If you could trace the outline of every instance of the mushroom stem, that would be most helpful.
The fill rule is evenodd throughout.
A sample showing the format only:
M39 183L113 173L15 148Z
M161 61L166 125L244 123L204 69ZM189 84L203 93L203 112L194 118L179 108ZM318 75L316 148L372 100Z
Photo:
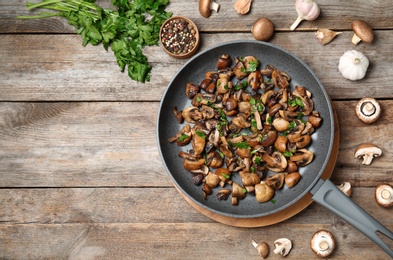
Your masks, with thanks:
M218 12L220 8L220 4L216 3L217 2L212 1L210 5L210 10L215 10L213 11Z
M360 42L362 41L360 37L355 34L354 34L352 38L352 43L356 45Z

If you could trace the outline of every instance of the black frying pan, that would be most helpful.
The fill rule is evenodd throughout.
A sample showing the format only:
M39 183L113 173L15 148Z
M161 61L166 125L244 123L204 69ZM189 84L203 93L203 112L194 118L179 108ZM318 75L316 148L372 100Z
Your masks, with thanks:
M180 192L186 195L195 204L213 213L233 218L257 218L272 215L284 210L300 200L310 192L313 196L313 200L323 205L342 217L366 235L386 251L393 258L393 251L374 233L378 231L393 239L393 234L359 207L339 190L330 180L323 181L321 177L327 167L332 167L330 158L333 152L335 136L334 135L335 123L333 110L328 96L322 84L316 75L305 63L289 52L272 44L254 41L236 41L218 45L193 57L181 68L171 81L162 99L160 106L157 125L157 135L160 154L170 177ZM312 136L312 143L309 149L314 152L314 159L312 163L300 169L302 177L300 182L294 187L290 189L286 187L276 192L274 199L275 203L258 203L253 196L248 196L239 202L238 206L231 205L230 201L219 201L214 196L218 189L205 201L200 186L196 186L192 183L190 174L182 167L183 159L178 156L180 151L188 151L191 146L179 147L167 140L183 127L177 121L173 114L173 109L176 105L179 111L192 105L185 95L185 87L188 82L199 84L202 80L206 71L214 71L218 57L223 54L229 54L231 58L252 55L261 60L261 67L271 64L280 70L284 71L290 75L292 88L296 85L302 85L312 92L315 108L320 114L323 119L323 124ZM233 180L241 184L241 180L234 175Z

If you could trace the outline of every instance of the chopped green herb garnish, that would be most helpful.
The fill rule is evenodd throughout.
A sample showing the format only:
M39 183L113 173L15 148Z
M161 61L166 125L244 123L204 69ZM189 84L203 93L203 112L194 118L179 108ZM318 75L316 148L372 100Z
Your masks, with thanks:
M282 153L284 155L282 156L289 157L294 156L292 155L294 154L289 151L286 151Z
M232 143L232 146L234 146L240 149L246 148L247 149L251 149L251 147L248 143L244 142L240 142L238 143Z
M179 141L182 142L186 139L190 137L191 136L189 136L186 134L182 134L181 136L180 134Z
M242 188L242 191L244 194L247 193L247 189L246 188Z
M226 179L230 179L230 176L224 173L222 173L222 176Z
M273 199L269 201L272 203L273 204L277 203L276 202L276 200Z
M200 137L204 138L208 137L202 132L197 130L195 133Z

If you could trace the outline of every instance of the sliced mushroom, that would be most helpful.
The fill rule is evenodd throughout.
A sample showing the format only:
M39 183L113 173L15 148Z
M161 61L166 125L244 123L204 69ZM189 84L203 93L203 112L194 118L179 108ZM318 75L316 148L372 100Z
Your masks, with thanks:
M381 184L377 186L375 190L375 197L377 204L383 207L389 207L393 206L393 188L391 185L387 184Z
M345 182L341 183L341 184L337 186L346 196L350 197L352 192L352 188L350 183L348 182Z
M284 155L280 152L275 152L270 156L269 154L265 153L262 157L262 158L267 164L267 168L272 171L275 172L282 172L287 166L287 161Z
M355 151L355 157L360 159L363 158L362 164L367 165L371 164L372 161L374 157L378 157L382 155L382 151L379 147L374 144L368 143L362 143L364 144L360 144Z
M245 186L253 186L259 183L260 183L261 179L259 175L258 174L242 171L240 171L239 174L242 180L242 184Z
M192 136L191 145L192 143L193 150L196 155L202 154L202 153L204 150L206 142L206 136L201 127L197 125L195 125L191 130Z
M188 107L182 111L182 115L185 121L190 123L194 123L198 122L198 121L203 119L203 114L199 111L198 107Z
M215 174L219 177L221 181L220 182L220 186L224 187L223 186L231 179L231 172L226 168L218 168L217 170L216 168Z
M219 58L216 66L218 70L224 70L231 66L232 62L232 61L229 56L228 54L224 54L219 57Z
M198 160L193 160L187 159L185 158L183 162L183 166L187 171L191 171L200 169L201 167L201 166L205 164L205 160L206 159L202 158Z
M255 186L255 192L256 200L261 203L263 203L271 200L273 197L275 193L274 189L266 184L267 183L263 181L256 185Z
M372 28L369 24L362 20L355 20L351 25L354 32L354 34L352 38L352 43L356 45L360 42L362 41L366 43L370 43L373 41L374 37L374 33Z
M292 247L292 241L287 238L281 238L276 240L275 239L274 244L275 248L273 252L276 254L280 254L282 256L287 256L289 253Z
M313 235L310 241L310 246L313 252L319 256L320 257L326 257L330 255L333 251L335 247L336 242L334 236L329 231L325 230L320 230L313 234Z
M290 160L294 162L299 166L303 166L308 165L312 161L314 156L313 152L303 148L298 150L297 151L294 155L290 157Z
M279 173L277 174L271 175L267 177L265 181L267 185L268 185L274 189L277 190L282 188L284 184L285 174L283 173Z
M244 199L246 195L246 188L245 190L242 186L235 182L233 182L232 185L232 197L234 197L241 200L242 199Z
M379 103L376 99L370 98L364 98L360 100L357 102L355 110L357 116L362 122L367 123L372 123L374 122L380 117L381 113L381 108Z
M269 253L269 247L267 243L265 242L257 243L256 241L252 240L252 244L257 250L259 254L263 259L267 257Z
M217 196L218 200L224 200L228 199L229 195L231 194L231 190L229 189L221 189L221 190L217 192Z
M268 131L267 133L262 136L261 146L262 145L264 147L268 147L274 144L275 141L277 136L277 132L275 131Z
M199 87L196 85L192 83L187 83L186 86L186 96L190 99L192 99L199 91Z
M221 5L217 3L212 0L200 0L199 3L199 11L200 13L203 17L207 18L211 16L211 11L219 12L220 6Z
M192 134L190 125L188 124L186 124L180 131L176 133L176 135L170 138L169 139L170 142L175 142L176 140L177 145L182 146L189 144L192 138Z

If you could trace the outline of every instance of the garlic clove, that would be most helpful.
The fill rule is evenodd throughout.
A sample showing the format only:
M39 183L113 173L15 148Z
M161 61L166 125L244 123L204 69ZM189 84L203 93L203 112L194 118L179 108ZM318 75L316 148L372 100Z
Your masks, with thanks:
M329 29L318 29L316 33L316 36L319 42L324 45L330 43L337 35L343 33L341 32L336 32Z
M301 21L306 20L310 21L314 20L318 17L320 13L320 9L316 2L312 0L296 0L295 6L298 16L294 23L291 25L290 29L291 31L295 30Z

